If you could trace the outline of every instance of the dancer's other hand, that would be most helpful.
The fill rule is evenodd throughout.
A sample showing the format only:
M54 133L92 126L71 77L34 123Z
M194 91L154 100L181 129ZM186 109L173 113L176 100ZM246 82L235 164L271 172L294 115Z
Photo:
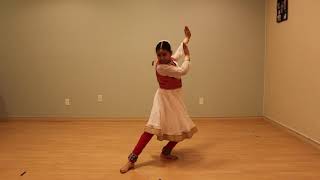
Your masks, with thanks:
M183 39L183 43L188 44L190 40L191 36L191 32L188 26L185 26L184 30L185 36L184 41Z

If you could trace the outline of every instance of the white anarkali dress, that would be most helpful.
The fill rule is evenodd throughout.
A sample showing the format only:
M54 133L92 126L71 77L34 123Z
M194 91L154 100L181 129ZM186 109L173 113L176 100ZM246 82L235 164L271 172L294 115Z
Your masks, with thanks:
M198 131L196 126L189 116L183 99L183 93L182 88L172 89L166 89L158 88L155 95L152 108L149 119L145 127L144 131L156 135L159 141L166 140L178 142L182 141L185 139L190 138ZM179 79L188 72L189 68L190 61L185 60L181 66L181 67L175 62L176 66L164 64L158 64L155 69L160 75L165 76L173 77ZM173 59L177 60L184 55L182 42L179 47L172 57Z

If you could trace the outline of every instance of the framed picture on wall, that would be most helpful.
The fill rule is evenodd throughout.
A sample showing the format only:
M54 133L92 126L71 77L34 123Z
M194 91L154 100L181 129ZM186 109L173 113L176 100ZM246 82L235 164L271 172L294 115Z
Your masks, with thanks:
M277 21L278 23L288 20L288 0L277 0Z

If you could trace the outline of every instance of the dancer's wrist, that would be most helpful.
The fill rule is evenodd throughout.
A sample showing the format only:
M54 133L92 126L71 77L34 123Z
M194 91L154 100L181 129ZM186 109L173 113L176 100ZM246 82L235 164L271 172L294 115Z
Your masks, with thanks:
M186 55L184 60L187 61L191 61L190 56L188 54L187 57Z

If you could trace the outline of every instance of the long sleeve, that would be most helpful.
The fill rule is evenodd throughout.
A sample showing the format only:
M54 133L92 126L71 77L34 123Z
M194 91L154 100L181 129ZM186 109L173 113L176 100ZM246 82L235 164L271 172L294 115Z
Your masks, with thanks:
M183 44L184 43L180 43L179 47L178 48L172 56L175 60L175 61L179 61L180 58L184 55Z
M156 70L160 75L172 77L179 79L183 76L187 74L189 70L190 61L186 60L185 60L180 67L178 66L168 65L164 64L162 65L158 65Z

